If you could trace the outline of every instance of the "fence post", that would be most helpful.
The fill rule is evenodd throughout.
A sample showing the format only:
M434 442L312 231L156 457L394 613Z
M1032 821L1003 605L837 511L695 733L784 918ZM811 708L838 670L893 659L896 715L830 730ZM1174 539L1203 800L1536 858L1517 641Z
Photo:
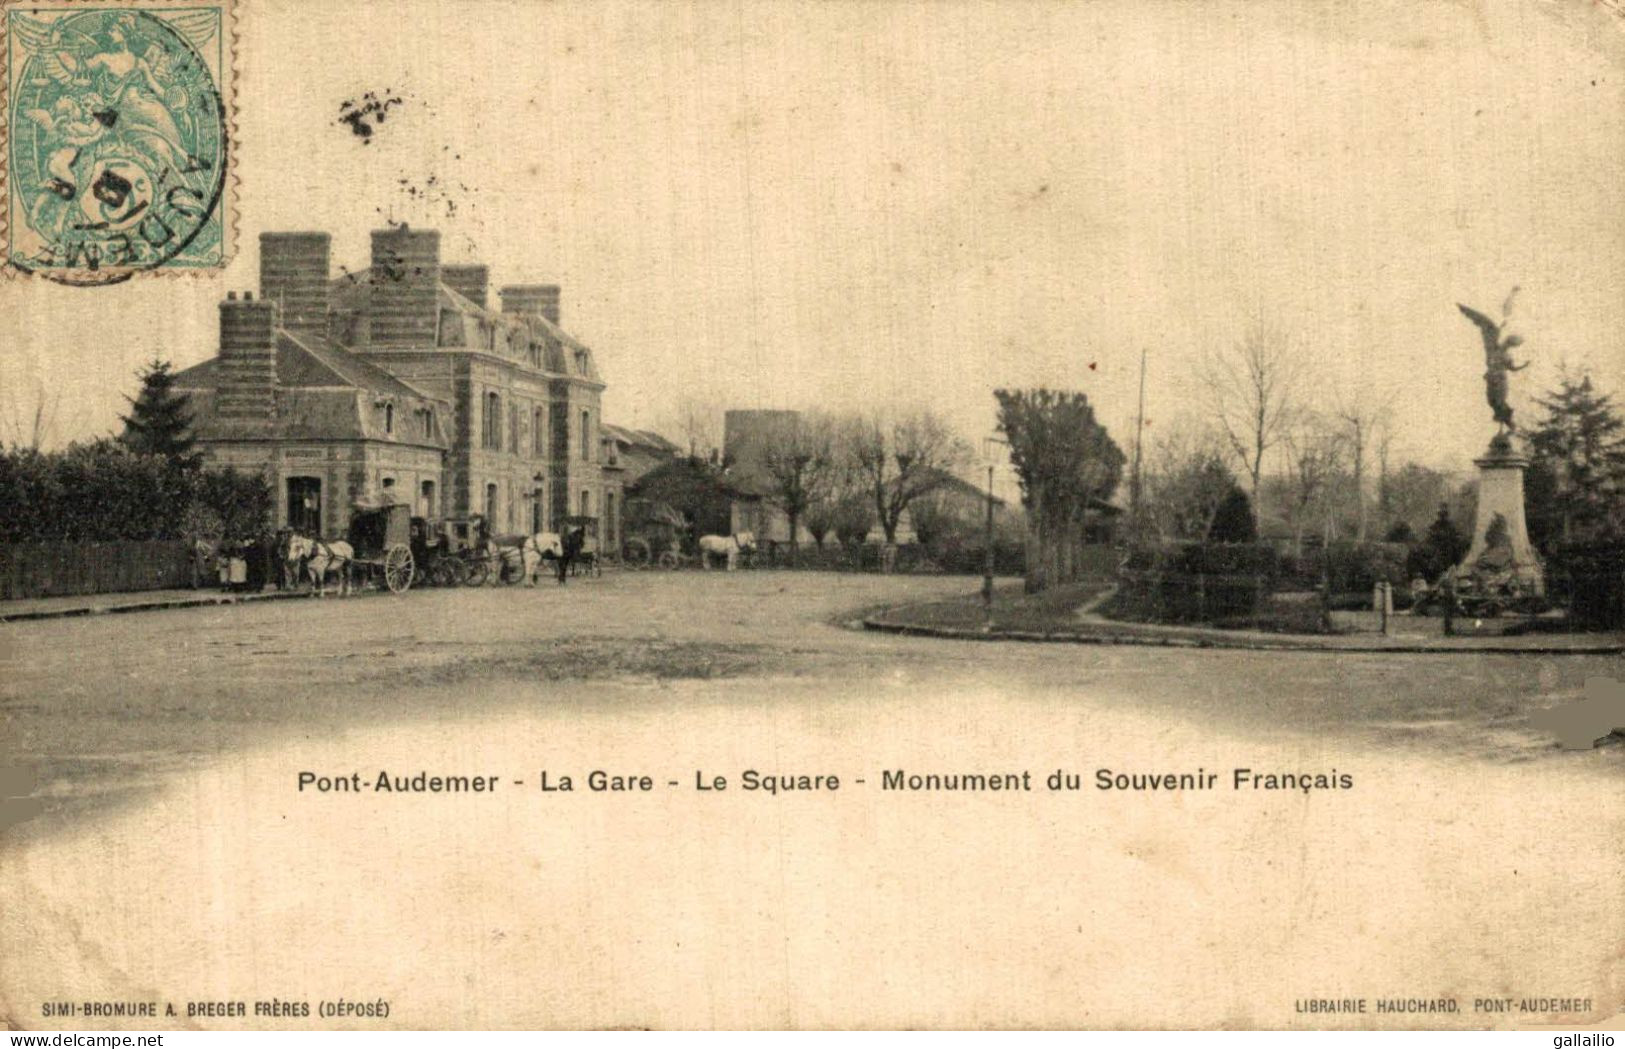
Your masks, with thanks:
M1443 632L1446 637L1453 636L1454 632L1455 595L1454 578L1447 575L1443 583L1444 597Z
M1330 553L1328 547L1323 546L1321 553L1322 567L1320 593L1320 613L1321 629L1326 632L1330 632L1331 622L1331 592Z

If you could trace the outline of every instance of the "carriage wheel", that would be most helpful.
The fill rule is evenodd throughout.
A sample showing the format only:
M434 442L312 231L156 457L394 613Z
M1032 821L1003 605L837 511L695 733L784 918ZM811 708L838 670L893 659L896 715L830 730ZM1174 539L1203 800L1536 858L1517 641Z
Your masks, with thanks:
M674 570L679 568L682 563L681 555L672 550L668 550L661 553L658 560L659 567L668 570Z
M403 544L396 544L387 551L383 564L385 584L392 593L403 593L411 587L414 576L414 559L409 547Z
M632 538L625 541L624 546L624 558L626 566L630 568L646 568L651 561L652 553L648 542L641 538Z
M474 587L484 586L489 574L489 565L484 558L465 562L466 572L462 581L465 586Z

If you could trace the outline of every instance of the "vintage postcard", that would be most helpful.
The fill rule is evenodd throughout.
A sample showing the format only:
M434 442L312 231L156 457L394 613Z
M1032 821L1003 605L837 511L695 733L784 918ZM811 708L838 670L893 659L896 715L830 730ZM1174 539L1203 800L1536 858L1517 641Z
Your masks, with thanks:
M0 1021L11 1030L830 1028L1535 1029L1582 1037L1625 1016L1625 10L1597 0L935 2L411 0L0 0L0 242Z

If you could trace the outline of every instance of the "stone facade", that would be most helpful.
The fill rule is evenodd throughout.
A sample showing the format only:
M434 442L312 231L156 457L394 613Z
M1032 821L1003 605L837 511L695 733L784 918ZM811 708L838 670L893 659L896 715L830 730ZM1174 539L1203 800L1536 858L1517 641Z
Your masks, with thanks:
M591 351L559 327L561 290L555 285L519 285L501 289L502 310L489 308L488 268L479 264L442 266L439 233L401 227L373 232L369 267L335 281L330 275L330 238L324 233L268 233L261 236L261 297L231 295L221 305L221 355L180 374L177 385L194 395L197 437L207 457L222 465L267 472L277 490L277 524L318 528L327 536L343 533L352 502L382 497L412 505L417 516L460 518L483 514L497 533L559 530L568 517L598 518L619 508L607 495L601 412L602 381ZM599 522L600 535L619 532L614 522Z

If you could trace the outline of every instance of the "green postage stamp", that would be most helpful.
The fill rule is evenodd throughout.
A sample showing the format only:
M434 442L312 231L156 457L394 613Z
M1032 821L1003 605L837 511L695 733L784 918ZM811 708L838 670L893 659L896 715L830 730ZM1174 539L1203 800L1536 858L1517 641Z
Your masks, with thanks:
M8 3L0 0L6 73L0 166L6 189L4 228L5 267L72 284L108 284L145 272L182 272L219 269L229 257L233 232L229 196L233 81L231 0L135 0Z

